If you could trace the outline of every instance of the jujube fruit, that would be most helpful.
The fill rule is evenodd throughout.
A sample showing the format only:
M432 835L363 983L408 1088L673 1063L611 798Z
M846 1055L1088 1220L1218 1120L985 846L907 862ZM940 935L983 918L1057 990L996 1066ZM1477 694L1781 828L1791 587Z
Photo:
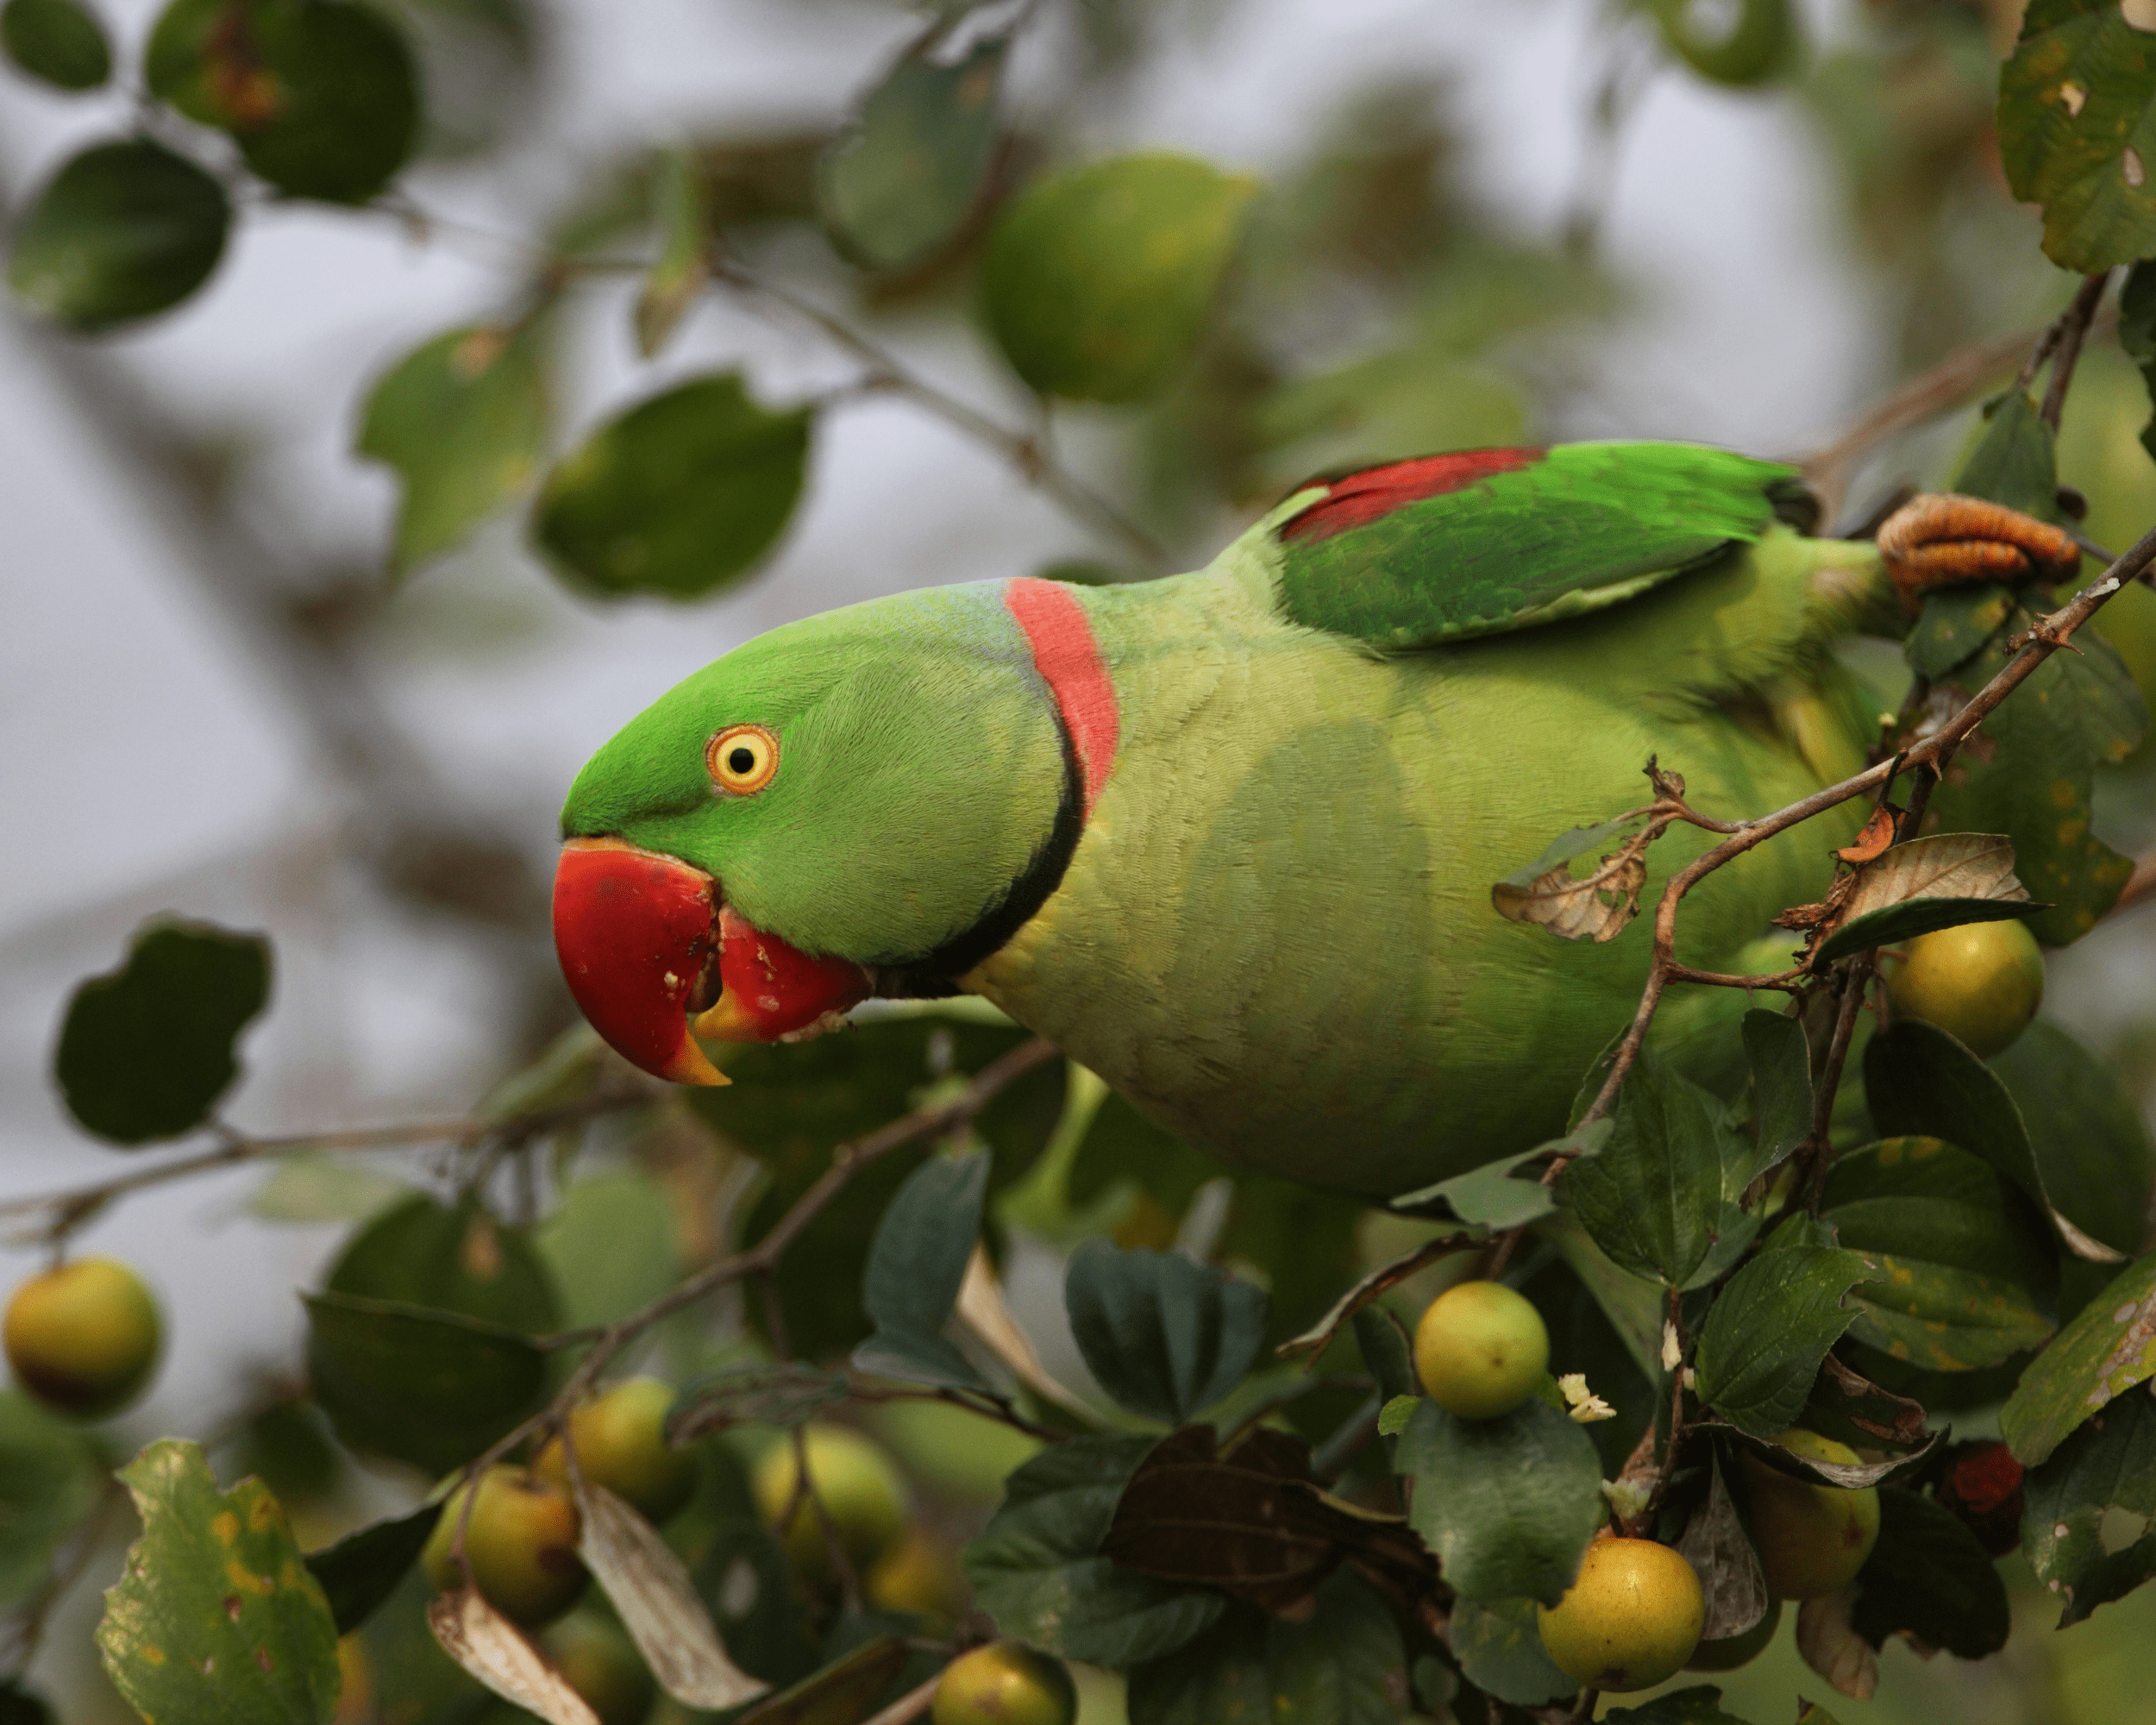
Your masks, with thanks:
M1016 1642L999 1641L973 1649L946 1665L933 1697L932 1725L1072 1725L1077 1709L1075 1686L1061 1660Z
M1470 1281L1452 1286L1432 1302L1417 1326L1413 1349L1417 1374L1432 1402L1463 1419L1489 1419L1507 1413L1525 1401L1546 1373L1549 1352L1548 1332L1539 1312L1526 1297L1495 1281Z
M583 1589L588 1576L576 1552L580 1518L567 1491L523 1467L498 1463L481 1475L467 1530L465 1551L477 1590L505 1615L529 1628L545 1624L567 1609ZM448 1592L461 1586L463 1576L450 1550L470 1486L461 1486L449 1496L422 1553L422 1567L436 1590Z
M803 1434L810 1477L819 1501L850 1561L858 1567L867 1565L905 1531L911 1495L893 1464L877 1444L856 1431L840 1426L810 1426ZM764 1521L778 1533L791 1560L806 1574L822 1576L829 1564L823 1523L806 1492L799 1490L795 1443L790 1437L773 1445L760 1459L753 1477L755 1499Z
M163 1330L157 1304L141 1279L128 1266L107 1258L85 1258L60 1264L21 1283L9 1299L0 1330L9 1361L22 1389L51 1408L74 1417L97 1420L116 1413L135 1399L155 1371Z
M655 1378L642 1377L624 1380L573 1409L567 1423L584 1478L617 1495L655 1524L677 1512L694 1492L698 1467L693 1454L667 1446L663 1424L675 1396L672 1387ZM566 1490L569 1483L566 1457L559 1437L549 1440L535 1458L533 1471Z
M1674 1674L1695 1654L1705 1620L1702 1585L1689 1561L1671 1548L1645 1539L1601 1538L1588 1546L1578 1576L1556 1607L1539 1606L1538 1619L1545 1651L1565 1676L1583 1685L1613 1692L1648 1688Z
M1877 1488L1847 1490L1813 1484L1781 1471L1747 1452L1739 1452L1738 1465L1754 1542L1771 1597L1799 1601L1835 1594L1856 1577L1876 1542L1880 1522ZM1792 1427L1774 1440L1807 1461L1856 1464L1859 1458L1848 1446L1806 1430Z
M2045 969L2041 950L2022 921L2005 920L1963 925L1911 938L1902 944L1902 957L1888 956L1882 964L1889 997L1897 1014L1929 1022L1953 1035L1979 1057L1988 1058L2011 1045L2035 1017L2044 994Z

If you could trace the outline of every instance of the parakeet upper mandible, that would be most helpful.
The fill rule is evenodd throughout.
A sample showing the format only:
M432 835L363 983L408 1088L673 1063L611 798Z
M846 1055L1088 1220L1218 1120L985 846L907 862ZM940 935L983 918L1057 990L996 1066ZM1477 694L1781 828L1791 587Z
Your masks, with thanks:
M1803 536L1806 498L1790 468L1702 448L1657 442L1462 451L1378 467L1301 487L1195 574L1090 588L1022 578L903 593L780 628L728 654L667 693L595 755L568 794L554 920L569 987L598 1031L639 1066L680 1082L723 1082L691 1036L768 1039L818 1027L868 996L979 993L1092 1069L1159 1123L1237 1164L1380 1197L1445 1178L1561 1130L1574 1083L1635 1007L1651 943L1644 921L1605 945L1566 943L1495 913L1489 889L1565 830L1648 800L1647 758L1685 776L1694 807L1732 819L1772 810L1858 768L1878 717L1829 652L1833 637L1892 612L1892 591L1873 545ZM1725 970L1780 907L1821 898L1846 828L1798 827L1715 874L1686 903L1679 958ZM1745 1002L1732 990L1693 989L1664 1005L1657 1036L1677 1049ZM1713 839L1681 826L1654 847L1649 890Z

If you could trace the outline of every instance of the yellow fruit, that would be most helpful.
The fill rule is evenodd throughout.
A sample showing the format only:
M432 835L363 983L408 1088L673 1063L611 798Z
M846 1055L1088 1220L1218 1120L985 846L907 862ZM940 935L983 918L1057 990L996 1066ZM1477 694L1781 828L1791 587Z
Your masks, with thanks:
M1746 1452L1739 1452L1739 1465L1754 1542L1771 1597L1799 1601L1835 1594L1854 1578L1876 1543L1880 1522L1877 1488L1848 1490L1812 1484L1780 1471ZM1805 1459L1848 1464L1859 1459L1846 1446L1800 1428L1780 1433L1776 1441Z
M1771 1599L1766 1614L1752 1628L1732 1636L1701 1641L1684 1668L1698 1672L1722 1672L1738 1669L1756 1658L1771 1642L1782 1616L1782 1602Z
M504 1464L489 1467L479 1481L466 1538L466 1552L478 1591L506 1616L529 1628L546 1623L567 1610L584 1588L587 1574L575 1551L580 1526L575 1506L564 1490L522 1467ZM438 1590L449 1591L461 1586L462 1576L450 1549L469 1487L461 1487L449 1496L421 1556L427 1578Z
M1537 1309L1524 1296L1496 1282L1471 1281L1451 1287L1432 1302L1418 1324L1414 1344L1415 1369L1428 1396L1446 1410L1465 1419L1489 1419L1508 1412L1526 1400L1547 1371L1549 1347L1547 1330Z
M966 1590L954 1556L947 1548L918 1530L909 1532L882 1553L862 1579L868 1603L881 1610L911 1613L946 1626L955 1622L966 1603Z
M591 1706L603 1725L639 1725L650 1712L656 1691L655 1681L632 1643L620 1628L595 1611L581 1609L546 1631L544 1650L573 1689Z
M1694 1655L1706 1613L1701 1584L1690 1564L1675 1550L1651 1540L1609 1536L1589 1546L1578 1577L1556 1608L1538 1607L1538 1618L1545 1650L1557 1667L1576 1682L1603 1690L1626 1691L1649 1687L1676 1673Z
M932 1725L1072 1725L1077 1710L1074 1683L1060 1660L1016 1642L999 1641L973 1649L946 1665L933 1697Z
M678 1512L694 1492L698 1471L693 1454L667 1446L662 1427L675 1395L671 1386L649 1377L624 1380L573 1410L568 1425L584 1478L616 1493L655 1524ZM569 1484L566 1458L558 1437L542 1447L533 1464L535 1472L567 1490Z
M812 1425L805 1433L810 1478L848 1556L857 1567L866 1567L905 1531L911 1495L890 1458L873 1440L846 1427ZM822 1521L805 1493L797 1492L796 1445L790 1436L771 1446L759 1461L754 1477L755 1496L762 1517L780 1536L790 1559L805 1573L821 1577L830 1567Z
M2010 1045L2034 1018L2043 998L2045 970L2041 950L2024 923L2015 920L1963 925L1915 937L1902 943L1902 957L1888 957L1883 964L1889 997L1897 1014L1927 1021L1955 1036L1980 1057L1988 1058Z
M61 1413L82 1418L101 1418L116 1412L137 1397L154 1373L163 1335L159 1309L147 1288L130 1268L112 1259L91 1257L66 1263L21 1283L9 1302L1 1329L6 1354L20 1384L28 1393Z

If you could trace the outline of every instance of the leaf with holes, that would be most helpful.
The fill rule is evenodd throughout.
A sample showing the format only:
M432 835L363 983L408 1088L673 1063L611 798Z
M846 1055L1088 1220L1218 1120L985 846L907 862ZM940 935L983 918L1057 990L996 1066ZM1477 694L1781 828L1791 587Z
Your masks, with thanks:
M393 1592L417 1559L442 1510L442 1502L429 1502L407 1515L360 1528L325 1549L307 1554L306 1565L322 1588L340 1637L362 1624Z
M56 88L70 91L87 91L103 85L111 73L111 53L105 33L95 16L77 0L9 0L0 13L0 47L18 68Z
M2050 906L2033 903L2015 874L2012 843L1999 835L1952 832L1917 838L1891 848L1860 870L1850 895L1841 902L1841 922L1813 957L1820 966L1854 952L1898 942L1940 929L1975 922L2024 919Z
M15 228L8 268L9 287L25 308L81 332L103 331L164 311L187 299L210 277L223 253L230 219L230 205L221 184L190 160L150 141L139 139L95 145L71 159L35 196Z
M268 941L201 922L151 922L136 933L123 968L83 982L71 999L54 1057L55 1076L71 1112L85 1128L116 1144L131 1146L183 1134L202 1125L239 1074L234 1044L266 1003L271 982Z
M277 1499L252 1477L222 1493L197 1445L164 1439L144 1450L116 1475L130 1491L143 1527L120 1581L109 1590L96 1637L107 1674L145 1719L210 1719L241 1725L327 1725L341 1688L335 1623L323 1590L305 1565Z
M980 1374L944 1333L975 1244L992 1159L985 1149L961 1157L932 1157L911 1174L887 1208L872 1244L863 1283L863 1304L877 1329L856 1352L852 1364L862 1371L915 1383L974 1389L987 1388Z
M1587 875L1575 875L1570 862L1637 825L1637 816L1574 829L1555 839L1538 859L1491 887L1492 906L1507 919L1541 925L1559 938L1602 943L1614 938L1636 918L1646 875L1645 853L1655 833L1631 831L1622 845L1600 857Z
M1895 1634L1908 1634L1925 1646L1943 1648L1965 1659L1982 1659L2004 1647L2010 1624L2005 1586L1993 1562L1961 1518L1912 1490L1889 1485L1879 1490L1880 1526L1876 1545L1857 1578L1850 1624L1876 1649Z
M2000 1414L2000 1430L2017 1459L2031 1468L2043 1462L2072 1431L2117 1396L2156 1375L2156 1251L2130 1265L2083 1308L2027 1370Z
M1070 1256L1064 1297L1074 1335L1094 1377L1121 1405L1145 1417L1175 1425L1223 1398L1255 1362L1265 1334L1266 1300L1263 1289L1181 1255L1144 1249L1121 1251L1102 1240L1087 1240Z
M2129 21L2118 0L2033 0L2023 17L2019 43L2001 74L1997 120L2000 157L2016 198L2044 206L2044 251L2061 267L2086 273L2156 254L2156 186L2149 183L2156 161L2156 34Z
M2068 1436L2045 1462L2025 1476L2022 1543L2037 1578L2061 1603L2060 1628L2085 1619L2099 1605L2123 1597L2156 1573L2156 1398L2136 1395L2109 1405Z
M1745 1431L1766 1438L1785 1428L1805 1404L1826 1352L1858 1316L1848 1295L1858 1284L1877 1279L1880 1272L1858 1252L1801 1245L1780 1245L1770 1239L1767 1248L1739 1270L1717 1295L1701 1333L1697 1359L1697 1390L1702 1402Z

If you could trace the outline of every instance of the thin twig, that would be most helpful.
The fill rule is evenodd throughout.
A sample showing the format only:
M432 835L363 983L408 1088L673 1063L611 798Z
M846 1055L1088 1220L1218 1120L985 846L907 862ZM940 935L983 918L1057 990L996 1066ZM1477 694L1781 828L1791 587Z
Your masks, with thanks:
M2059 430L2066 395L2072 381L2084 342L2110 279L2109 268L2088 276L2066 310L2054 324L2058 336L2049 383L2039 416L2054 434Z

